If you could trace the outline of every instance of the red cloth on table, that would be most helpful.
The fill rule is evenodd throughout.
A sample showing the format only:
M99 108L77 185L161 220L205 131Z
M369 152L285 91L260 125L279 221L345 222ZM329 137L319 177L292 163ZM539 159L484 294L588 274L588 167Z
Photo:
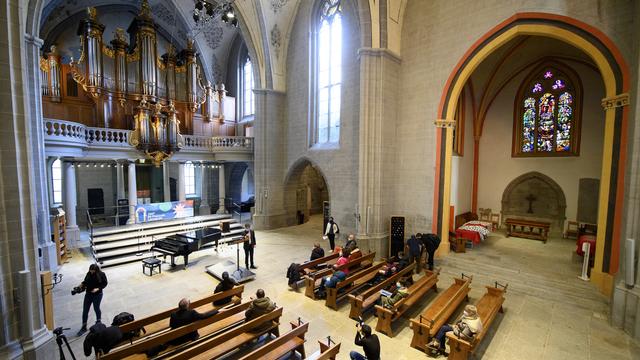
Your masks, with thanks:
M481 237L479 232L461 229L457 229L455 232L457 238L461 238L469 240L473 242L473 244L479 244L481 241Z
M577 246L576 253L580 256L584 256L584 251L583 253L582 247L583 243L588 242L591 244L590 247L590 256L594 256L595 254L596 242L596 237L593 235L582 235L578 238L577 242Z

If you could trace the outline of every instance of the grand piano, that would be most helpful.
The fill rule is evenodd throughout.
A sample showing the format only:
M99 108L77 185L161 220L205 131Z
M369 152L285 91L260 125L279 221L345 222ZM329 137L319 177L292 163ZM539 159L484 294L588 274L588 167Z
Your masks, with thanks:
M151 251L156 251L163 254L165 260L167 255L171 257L171 266L175 267L175 257L182 255L184 259L184 263L185 269L188 265L188 257L190 253L200 250L207 244L214 242L217 251L218 242L221 238L222 234L221 230L217 228L210 227L199 230L175 234L163 239L157 240L151 248Z

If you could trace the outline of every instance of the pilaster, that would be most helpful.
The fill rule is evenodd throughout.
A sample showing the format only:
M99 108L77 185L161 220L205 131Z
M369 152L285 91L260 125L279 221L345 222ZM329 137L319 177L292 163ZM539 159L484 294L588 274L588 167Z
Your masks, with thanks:
M205 215L210 214L211 210L208 201L208 171L206 166L200 166L200 195L201 201L199 209L199 215Z
M171 200L170 187L170 163L168 160L163 162L163 197L165 202L170 202Z
M66 212L66 233L71 249L76 248L76 244L80 237L80 231L77 222L77 195L76 170L74 164L71 162L64 162L63 166L64 168L64 179L65 189L64 194L65 196L64 205Z
M129 224L134 224L136 215L135 214L135 208L137 204L137 195L136 172L136 166L135 162L129 162L128 167L128 191L129 213L129 218L127 222Z
M177 183L178 193L178 201L185 201L186 199L185 182L185 163L181 162L179 163L178 172L178 179Z
M225 169L225 165L221 164L218 169L219 183L219 189L218 193L219 203L219 207L216 214L228 214L225 206L226 200L225 202L226 196L226 186Z
M451 188L450 184L451 178L452 151L453 143L453 131L456 125L456 121L452 119L438 119L433 122L435 126L445 132L445 140L444 149L445 153L443 166L445 175L444 177L445 181L443 188L443 196L442 207L440 216L442 220L442 224L441 233L439 235L441 239L441 243L436 253L439 256L447 255L450 251L449 239L450 207L450 198Z

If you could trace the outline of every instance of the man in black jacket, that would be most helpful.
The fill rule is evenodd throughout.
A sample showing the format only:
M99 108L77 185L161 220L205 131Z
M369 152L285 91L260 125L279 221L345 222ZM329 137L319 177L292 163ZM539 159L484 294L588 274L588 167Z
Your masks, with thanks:
M245 224L245 229L244 236L248 238L243 244L243 248L245 253L245 265L247 269L251 268L252 269L258 269L254 264L253 256L254 254L254 249L256 245L255 231L251 227L249 223Z
M421 236L424 246L426 250L428 258L428 266L429 270L433 270L434 266L434 261L435 253L439 246L441 240L438 235L434 234L425 234Z
M358 330L356 334L355 345L362 346L365 354L364 356L356 351L351 351L350 356L351 360L380 360L380 343L377 335L371 333L372 331L370 327L365 324L361 325L357 322L356 326Z
M118 326L113 326L107 327L101 323L97 323L90 328L90 331L85 338L83 344L83 348L85 356L90 356L93 348L96 355L101 354L108 354L110 350L121 342L123 338L122 332Z
M236 281L232 277L231 279L229 275L226 271L222 273L222 281L215 287L214 294L221 292L227 291L233 289L235 285L237 285ZM224 305L232 301L232 297L227 297L222 299L214 301L213 305L217 306Z
M321 247L319 243L315 243L310 257L310 261L311 261L324 257L325 255L324 249Z
M190 309L190 301L184 297L179 303L178 310L174 312L170 315L170 325L171 329L175 329L212 316L218 313L218 310L213 310L206 313L202 314L193 309ZM197 330L169 342L173 345L178 345L188 341L196 340L199 336Z

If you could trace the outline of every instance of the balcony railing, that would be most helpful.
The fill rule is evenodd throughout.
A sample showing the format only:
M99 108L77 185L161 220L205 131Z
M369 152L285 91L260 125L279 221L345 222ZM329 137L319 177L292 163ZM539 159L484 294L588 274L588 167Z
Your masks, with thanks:
M64 145L85 147L116 148L129 150L134 148L129 143L129 139L133 131L127 130L104 128L88 127L82 124L68 121L52 119L45 119L45 124L44 128L45 136L45 143ZM233 152L252 153L254 148L253 138L236 136L225 136L211 137L191 135L183 135L184 141L184 146L180 152L200 152L205 153L228 152Z

